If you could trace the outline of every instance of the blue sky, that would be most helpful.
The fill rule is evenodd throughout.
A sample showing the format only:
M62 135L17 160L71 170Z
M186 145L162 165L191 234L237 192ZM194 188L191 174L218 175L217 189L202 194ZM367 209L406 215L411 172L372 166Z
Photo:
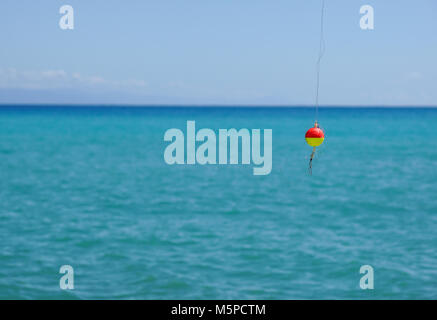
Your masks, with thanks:
M186 104L245 105L310 105L314 103L315 79L315 64L318 52L320 0L206 0L82 1L78 0L58 1L2 0L0 4L0 103ZM437 105L437 0L408 1L398 0L326 0L325 21L326 52L321 65L320 100L321 105ZM372 5L375 11L375 30L364 31L359 28L360 7L366 4ZM58 23L60 18L59 9L64 3L74 7L74 30L60 30Z

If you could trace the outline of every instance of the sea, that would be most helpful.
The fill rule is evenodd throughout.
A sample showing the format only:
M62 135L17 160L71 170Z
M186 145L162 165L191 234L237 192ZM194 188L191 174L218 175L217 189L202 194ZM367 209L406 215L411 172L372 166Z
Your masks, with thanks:
M314 125L315 113L311 107L93 106L38 106L2 105L0 109L0 299L437 299L437 171L436 108L321 107L317 118L325 133L325 142L317 149L310 176L308 168L312 148L305 143L305 132ZM272 129L272 169L269 175L254 175L252 164L202 165L166 164L163 153L170 142L164 140L164 133L172 127L185 132L189 120L195 121L196 129L208 128L217 133L219 129ZM75 289L62 289L62 266L71 266L70 283Z

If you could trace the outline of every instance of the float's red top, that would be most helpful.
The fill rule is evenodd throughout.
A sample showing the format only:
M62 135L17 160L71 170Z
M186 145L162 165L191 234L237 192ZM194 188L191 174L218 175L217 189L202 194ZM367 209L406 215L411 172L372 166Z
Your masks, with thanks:
M321 129L317 127L313 127L308 130L305 135L305 138L324 138L324 134L322 130Z

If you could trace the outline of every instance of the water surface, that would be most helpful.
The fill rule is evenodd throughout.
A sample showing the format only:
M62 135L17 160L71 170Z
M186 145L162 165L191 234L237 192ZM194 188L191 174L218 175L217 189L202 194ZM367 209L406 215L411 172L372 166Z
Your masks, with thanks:
M0 112L0 299L370 299L437 299L437 277L437 144L434 138L437 109L324 108L319 111L319 119L327 138L315 158L312 177L307 174L308 158L311 152L304 139L305 131L313 124L314 110L298 108L175 108L2 107ZM169 166L164 161L164 132L171 127L185 130L187 120L195 120L197 128L273 129L273 169L269 176L253 176L251 166ZM75 273L75 289L67 292L59 289L59 267L66 264L73 265ZM375 273L375 290L361 290L359 268L366 264L373 266Z

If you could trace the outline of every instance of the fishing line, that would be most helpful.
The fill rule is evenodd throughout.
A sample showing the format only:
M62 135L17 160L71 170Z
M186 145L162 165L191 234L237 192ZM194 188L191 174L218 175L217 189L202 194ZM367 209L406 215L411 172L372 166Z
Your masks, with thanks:
M306 132L305 137L307 144L313 147L309 162L309 174L312 175L312 163L316 153L316 147L321 145L324 140L324 132L320 128L318 122L319 95L320 73L320 63L325 51L324 28L324 14L325 0L322 0L322 3L320 19L320 32L319 51L316 68L316 81L315 104L315 122L314 127L311 128Z
M316 87L315 108L316 108L315 115L315 119L317 123L318 116L319 98L319 94L320 72L320 63L325 51L324 29L324 14L325 0L322 0L322 4L320 20L320 35L319 48L319 52L316 69L316 75L317 73L316 80Z

